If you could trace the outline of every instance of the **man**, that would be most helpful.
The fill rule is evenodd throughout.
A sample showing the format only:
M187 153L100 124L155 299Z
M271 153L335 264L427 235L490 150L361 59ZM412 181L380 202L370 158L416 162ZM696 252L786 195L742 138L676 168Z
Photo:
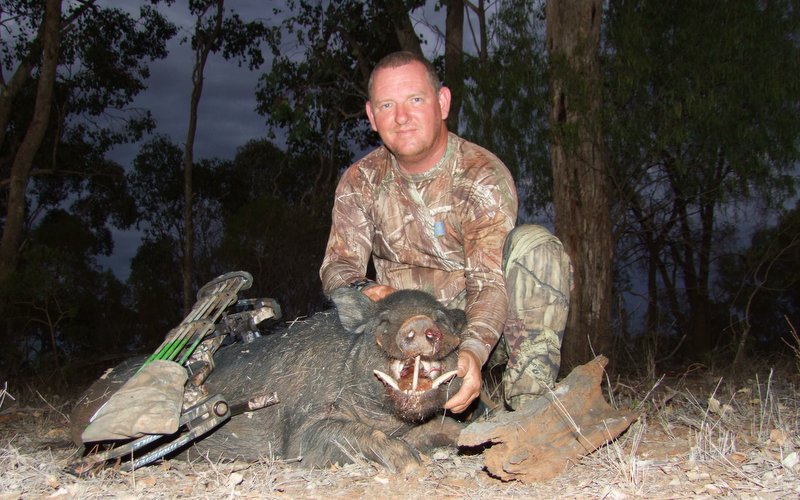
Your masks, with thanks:
M481 369L503 333L509 356L504 383L506 401L513 409L554 383L560 361L560 344L566 318L570 280L569 261L557 239L540 226L522 226L509 235L516 223L517 199L513 179L504 164L490 152L447 131L446 122L451 98L449 89L442 86L430 62L411 52L396 52L381 60L370 75L366 112L373 130L377 131L384 144L348 168L337 187L331 231L320 273L325 293L342 286L356 287L375 301L401 288L424 289L444 303L463 307L468 317L467 331L459 351L458 376L463 378L462 387L443 407L457 413L465 411L481 390ZM509 302L505 277L520 281ZM371 256L378 281L367 280L366 271ZM541 270L530 264L531 259L541 261Z

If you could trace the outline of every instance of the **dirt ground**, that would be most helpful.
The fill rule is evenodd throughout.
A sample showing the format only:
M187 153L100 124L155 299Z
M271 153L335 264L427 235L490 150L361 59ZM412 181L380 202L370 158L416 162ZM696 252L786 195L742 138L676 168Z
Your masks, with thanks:
M26 498L323 498L383 497L388 498L658 498L800 498L800 399L798 367L788 365L783 369L764 368L729 379L697 365L664 378L612 379L605 384L606 397L614 408L632 408L639 417L621 437L569 466L555 479L527 484L501 481L486 473L481 454L467 454L454 449L440 449L424 457L426 473L415 477L397 476L366 462L315 471L266 458L258 463L212 463L204 459L191 462L168 460L127 473L110 466L91 478L77 478L65 472L65 466L78 455L68 436L68 416L72 401L31 389L18 393L10 381L0 388L0 500Z

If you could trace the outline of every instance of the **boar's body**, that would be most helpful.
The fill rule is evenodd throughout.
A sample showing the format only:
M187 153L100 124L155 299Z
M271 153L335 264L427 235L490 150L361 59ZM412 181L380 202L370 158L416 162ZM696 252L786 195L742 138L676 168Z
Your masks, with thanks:
M456 351L465 319L462 311L446 310L427 294L407 291L398 292L375 304L359 292L345 289L334 293L337 310L320 313L283 331L259 338L248 344L235 344L217 353L217 367L207 381L208 391L222 394L232 403L259 393L277 391L280 403L266 409L235 417L195 447L212 457L254 459L259 457L302 458L301 463L311 466L350 462L353 455L361 454L392 469L401 470L419 463L415 447L402 438L413 428L422 424L439 410L451 391L447 382L429 391L433 379L455 369L457 361ZM396 379L398 389L381 383L374 373L375 369ZM413 382L413 360L420 355L417 391L406 390ZM409 440L420 446L418 438Z
M393 470L402 471L419 465L418 447L454 442L457 426L451 421L444 425L441 418L431 419L457 387L448 384L457 365L457 348L466 319L463 311L446 309L427 294L415 291L398 291L376 304L356 290L342 289L333 293L336 310L323 312L245 344L235 344L221 349L215 356L216 367L205 383L210 393L220 393L231 404L242 402L255 395L276 392L281 402L264 409L238 415L195 444L190 453L200 452L212 459L239 459L252 460L262 458L298 459L305 466L326 466L336 462L347 463L360 454Z

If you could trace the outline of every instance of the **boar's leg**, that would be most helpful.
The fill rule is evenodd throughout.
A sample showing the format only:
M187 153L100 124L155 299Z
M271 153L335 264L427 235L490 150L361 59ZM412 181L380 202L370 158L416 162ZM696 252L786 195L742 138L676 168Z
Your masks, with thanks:
M425 452L438 447L451 447L456 448L458 439L461 432L467 425L450 417L442 417L440 418L435 418L423 424L413 427L403 436L403 440L418 450Z
M420 456L415 449L403 440L389 436L379 429L360 422L344 419L327 418L319 420L304 428L297 438L290 444L290 455L303 457L303 462L309 465L327 466L334 463L351 463L357 455L361 454L366 458L382 465L392 472L401 473L413 473L421 468Z

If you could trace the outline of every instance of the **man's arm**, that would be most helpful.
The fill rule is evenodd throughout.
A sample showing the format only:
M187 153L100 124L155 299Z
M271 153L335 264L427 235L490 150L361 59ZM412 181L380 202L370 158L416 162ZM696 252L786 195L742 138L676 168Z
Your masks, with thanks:
M337 187L332 214L332 223L325 254L320 270L320 276L324 292L327 296L333 290L365 279L366 268L371 253L374 228L372 221L368 217L363 203L364 197L364 184L356 167L350 167L343 175Z
M462 388L445 404L445 408L457 413L465 410L479 394L481 383L481 369L500 337L506 320L508 301L502 269L503 248L507 235L515 225L517 210L516 192L509 171L497 160L473 171L477 173L467 207L467 216L462 226L465 262L467 330L460 346L458 376L463 377Z

